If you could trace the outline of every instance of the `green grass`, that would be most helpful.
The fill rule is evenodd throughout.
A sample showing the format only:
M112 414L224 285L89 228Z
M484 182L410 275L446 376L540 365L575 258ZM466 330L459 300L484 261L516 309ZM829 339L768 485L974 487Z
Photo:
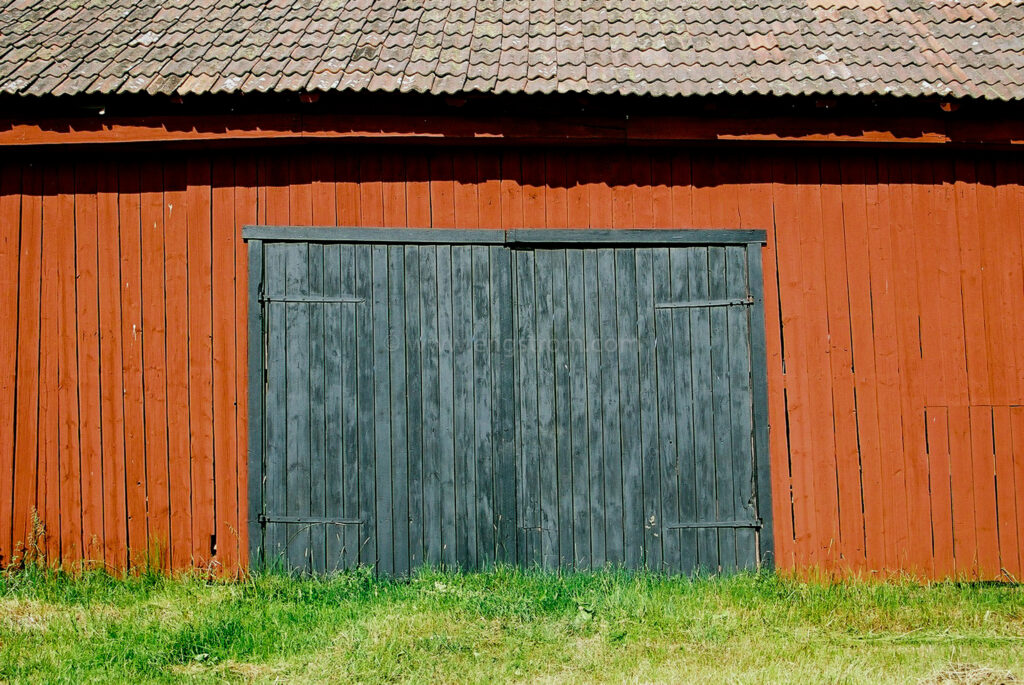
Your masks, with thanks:
M489 573L459 574L425 571L406 581L379 581L360 571L312 581L272 573L233 583L151 575L121 580L95 572L72 578L54 571L29 570L0 576L0 680L40 682L66 681L331 682L796 682L805 683L912 682L933 678L957 665L972 664L1024 675L1024 588L986 584L803 583L767 574L696 580L612 572L564 575L501 569Z

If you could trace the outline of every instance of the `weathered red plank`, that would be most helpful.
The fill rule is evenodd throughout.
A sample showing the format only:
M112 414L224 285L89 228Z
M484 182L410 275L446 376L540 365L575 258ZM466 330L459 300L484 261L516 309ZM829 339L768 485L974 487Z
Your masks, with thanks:
M43 228L42 249L42 279L40 293L40 347L38 424L39 436L38 471L36 480L37 512L42 528L38 552L50 564L59 561L60 547L59 464L60 458L58 396L58 358L59 354L58 309L58 258L57 228L54 219L57 212L58 193L56 167L48 166L44 171L42 205Z
M19 273L22 189L21 166L14 164L0 165L0 319L12 323L0 329L0 349L11 351L0 356L0 425L6 428L0 432L0 563L9 563L12 552L12 521L14 494L16 376L19 323Z

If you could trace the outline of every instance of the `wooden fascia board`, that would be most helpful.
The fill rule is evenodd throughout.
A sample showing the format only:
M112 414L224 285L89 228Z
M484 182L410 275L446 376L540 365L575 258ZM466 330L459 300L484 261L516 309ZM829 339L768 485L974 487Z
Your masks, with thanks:
M652 116L530 120L516 117L474 118L445 116L297 115L218 115L199 117L182 116L114 119L110 118L0 121L0 146L40 146L78 144L179 143L342 140L371 142L563 144L588 143L652 144L675 142L729 142L893 145L990 144L1008 146L1024 144L1024 122L963 122L934 119L843 119L775 118L755 119Z

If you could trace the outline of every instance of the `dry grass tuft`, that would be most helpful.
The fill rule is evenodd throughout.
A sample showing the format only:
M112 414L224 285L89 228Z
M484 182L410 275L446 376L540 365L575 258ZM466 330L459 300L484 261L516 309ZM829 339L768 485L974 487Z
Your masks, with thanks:
M923 681L920 685L1010 685L1024 682L1011 672L970 664L954 664Z

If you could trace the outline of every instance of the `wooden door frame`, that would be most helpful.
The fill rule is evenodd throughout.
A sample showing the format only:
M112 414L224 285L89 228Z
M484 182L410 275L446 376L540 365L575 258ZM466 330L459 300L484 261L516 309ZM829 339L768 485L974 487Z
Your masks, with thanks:
M762 524L758 537L759 562L762 568L774 569L774 540L769 442L766 337L764 306L764 285L761 246L767 242L767 232L762 230L707 229L462 229L332 227L251 225L243 227L242 237L248 244L249 281L248 286L248 503L249 561L251 566L257 558L262 537L260 517L263 498L264 364L265 322L263 314L263 242L506 245L513 249L517 246L614 246L745 245L747 249L748 282L754 299L750 325L750 336L757 514Z

